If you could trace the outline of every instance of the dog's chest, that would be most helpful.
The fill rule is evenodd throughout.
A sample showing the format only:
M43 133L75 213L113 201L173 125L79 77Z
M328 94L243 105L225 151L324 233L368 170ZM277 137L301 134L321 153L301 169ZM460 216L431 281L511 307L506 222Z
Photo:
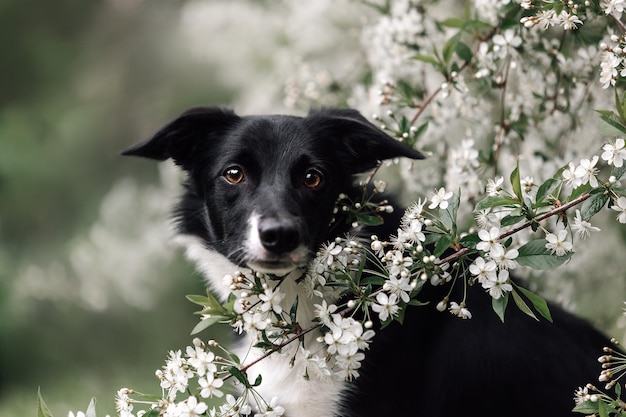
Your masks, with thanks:
M277 396L277 404L285 409L284 417L331 417L339 415L341 393L345 388L345 382L336 380L331 375L321 375L315 371L315 362L310 358L317 355L316 359L324 361L325 346L317 340L319 333L315 330L305 337L304 347L295 342L250 367L247 372L250 381L255 381L258 375L262 375L262 382L256 389L265 401L269 402ZM207 249L199 239L180 235L176 242L185 248L187 257L192 260L207 279L212 289L218 293L221 299L225 299L231 291L223 282L223 277L236 271L237 267L220 254ZM306 294L303 287L291 279L287 279L279 286L284 296L281 305L284 311L289 311L297 298L298 302L297 316L299 325L304 329L312 325L315 317L314 303ZM251 364L265 354L264 350L250 347L257 342L247 333L235 349L235 353L241 358L244 364Z
M309 357L325 352L325 346L317 341L318 332L314 331L306 336L303 348L297 343L292 343L281 351L276 353L252 366L248 371L249 380L254 381L258 375L262 375L262 384L257 388L259 392L266 401L270 401L274 397L278 397L278 404L285 408L285 417L309 417L338 416L341 391L344 387L344 382L338 381L331 376L321 375L315 371L315 363L311 362ZM281 286L281 290L285 295L282 304L283 309L289 309L298 297L298 320L303 329L313 325L314 311L313 302L308 298L301 286L293 281L286 281ZM266 352L259 349L253 349L248 356L245 363L252 363ZM244 350L255 341L249 340L240 350ZM247 352L238 352L243 355Z

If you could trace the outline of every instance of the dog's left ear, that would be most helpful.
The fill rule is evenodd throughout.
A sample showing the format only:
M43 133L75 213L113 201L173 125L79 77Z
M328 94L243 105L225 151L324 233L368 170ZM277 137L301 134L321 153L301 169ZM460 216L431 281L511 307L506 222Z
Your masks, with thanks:
M391 137L371 123L357 111L352 109L335 109L325 108L311 110L305 120L309 123L309 127L324 137L332 139L333 144L341 155L343 161L348 167L351 173L360 173L376 167L379 161L400 157L405 157L413 159L424 159L425 157L422 153Z
M188 110L162 128L150 138L128 148L121 152L122 155L136 156L163 161L170 158L178 165L187 170L191 168L197 156L198 150L203 143L217 141L229 127L241 119L232 110L219 107L197 107Z

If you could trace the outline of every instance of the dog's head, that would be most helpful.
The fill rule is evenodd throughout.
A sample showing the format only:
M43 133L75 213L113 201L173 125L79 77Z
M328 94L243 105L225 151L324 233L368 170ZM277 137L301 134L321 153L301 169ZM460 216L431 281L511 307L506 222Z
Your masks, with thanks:
M220 108L195 108L184 113L147 140L126 150L122 154L162 160L170 158L189 174L188 191L180 206L180 232L200 237L206 247L221 254L237 265L250 267L254 270L282 275L308 262L320 243L332 237L327 236L335 202L340 193L346 193L353 189L353 175L372 169L382 160L401 156L416 159L424 158L421 153L393 139L370 123L355 110L329 109L313 110L305 117L283 116L239 116L229 110Z

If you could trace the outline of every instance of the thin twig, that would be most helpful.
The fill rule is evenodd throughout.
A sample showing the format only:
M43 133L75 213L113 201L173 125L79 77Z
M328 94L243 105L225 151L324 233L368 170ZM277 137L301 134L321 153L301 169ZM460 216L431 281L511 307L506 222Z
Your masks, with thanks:
M590 193L586 193L567 203L537 217L532 220L525 223L502 234L497 239L501 240L529 227L533 224L539 222L557 214L564 212L570 208L583 202L590 197ZM435 262L436 265L440 265L447 262L453 261L470 252L470 248L465 247L459 250L445 258Z

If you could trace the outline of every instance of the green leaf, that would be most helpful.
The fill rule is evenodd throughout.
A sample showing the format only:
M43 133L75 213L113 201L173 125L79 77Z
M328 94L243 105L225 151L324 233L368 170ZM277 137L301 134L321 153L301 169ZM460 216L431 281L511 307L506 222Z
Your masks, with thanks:
M38 388L37 401L37 417L53 417L53 416L42 397L40 388Z
M235 354L231 352L230 351L229 355L233 362L239 365L241 364L241 361L239 357Z
M144 417L159 417L161 414L161 410L157 408L153 409L152 409L145 414L144 413Z
M392 317L388 317L384 322L381 322L380 330L381 328L381 330L385 328L391 324L394 320ZM401 320L399 319L398 320L401 324Z
M513 290L511 293L513 297L515 303L520 310L529 316L533 318L538 321L538 319L526 303L517 292L518 291Z
M465 23L464 27L465 31L469 32L470 31L480 30L484 30L488 31L492 29L491 25L485 22L483 22L479 20L470 20Z
M442 51L444 63L448 65L453 55L456 50L462 32L458 32L458 33L451 37L445 44Z
M193 303L206 307L210 310L214 312L224 313L225 311L220 302L208 291L206 296L194 295L187 295L186 298Z
M576 405L573 409L572 411L575 412L584 414L588 415L591 414L598 412L598 402L593 402L589 400Z
M606 124L601 124L600 127L601 132L608 136L623 136L626 132L626 128L620 119L621 118L612 111L602 110L596 110L600 115L600 119Z
M615 413L616 409L612 407L605 403L601 401L600 400L598 407L599 417L609 417L609 415Z
M583 220L588 221L594 215L600 211L608 201L609 197L604 192L602 193L592 194L588 199L584 201L581 207L581 216Z
M536 310L539 314L550 322L553 322L549 308L548 304L543 298L532 292L527 289L518 286L517 289L525 295L531 302Z
M213 325L217 323L221 320L225 319L225 317L221 316L210 316L212 317L205 318L198 322L191 332L191 335L195 335L203 331Z
M479 238L477 233L473 233L465 235L459 241L463 247L466 247L470 249L475 249L477 243L478 243L482 240Z
M247 388L251 388L251 384L249 382L246 374L236 367L232 366L228 368L229 373L232 375L241 383Z
M464 19L456 18L449 18L439 22L442 26L461 29L465 24L465 20Z
M429 304L429 302L423 302L413 298L407 304L407 306L415 306L420 307L425 306Z
M299 300L297 295L295 298L295 300L290 310L289 316L292 323L296 323L297 321L297 317L296 317Z
M471 49L470 49L468 45L462 42L459 42L456 47L456 55L464 61L469 62L473 59L473 53Z
M358 223L367 226L377 226L382 225L383 221L382 217L374 215L361 214L357 214L356 219Z
M519 161L517 161L515 169L513 171L510 176L510 180L514 193L521 202L523 198L523 197L521 185L521 181L519 171Z
M620 99L617 88L614 89L615 108L617 109L619 117L622 122L623 123L625 119L625 114L624 110L623 103L620 102Z
M622 179L621 178L626 171L626 163L624 163L621 167L617 167L613 166L612 170L611 175L615 177L616 180Z
M359 282L360 286L367 285L383 285L385 281L385 279L379 276L369 275L367 276L362 278Z
M553 269L561 265L569 259L570 259L573 253L569 252L563 256L557 256L552 254L550 250L545 247L547 241L544 239L537 239L529 242L519 248L516 260L520 265L526 266L542 270Z
M437 257L438 257L444 253L451 245L453 240L451 235L441 235L435 246L434 252L433 254Z
M561 183L561 181L555 178L549 178L543 183L539 186L536 195L536 203L543 202L545 198L553 195L554 191L558 188Z
M498 316L503 323L504 323L505 319L505 313L508 302L509 295L510 294L506 293L501 297L497 299L493 298L492 299L492 307L494 311Z
M441 63L435 57L427 55L417 55L413 56L413 59L416 60L431 64L437 68L441 68Z
M420 138L426 131L428 127L429 123L428 119L427 121L420 125L414 135L416 139L417 138Z
M206 296L196 295L187 295L186 298L193 303L203 306L208 306L209 304L208 298Z
M521 200L514 199L510 197L504 196L489 196L478 202L474 211L475 212L494 207L501 206L519 206Z
M567 200L567 202L573 201L575 199L590 191L592 189L591 185L587 183L588 184L583 184L575 188L570 195Z
M508 215L503 218L502 219L500 223L502 227L513 225L518 223L521 221L526 220L526 216L522 215Z

